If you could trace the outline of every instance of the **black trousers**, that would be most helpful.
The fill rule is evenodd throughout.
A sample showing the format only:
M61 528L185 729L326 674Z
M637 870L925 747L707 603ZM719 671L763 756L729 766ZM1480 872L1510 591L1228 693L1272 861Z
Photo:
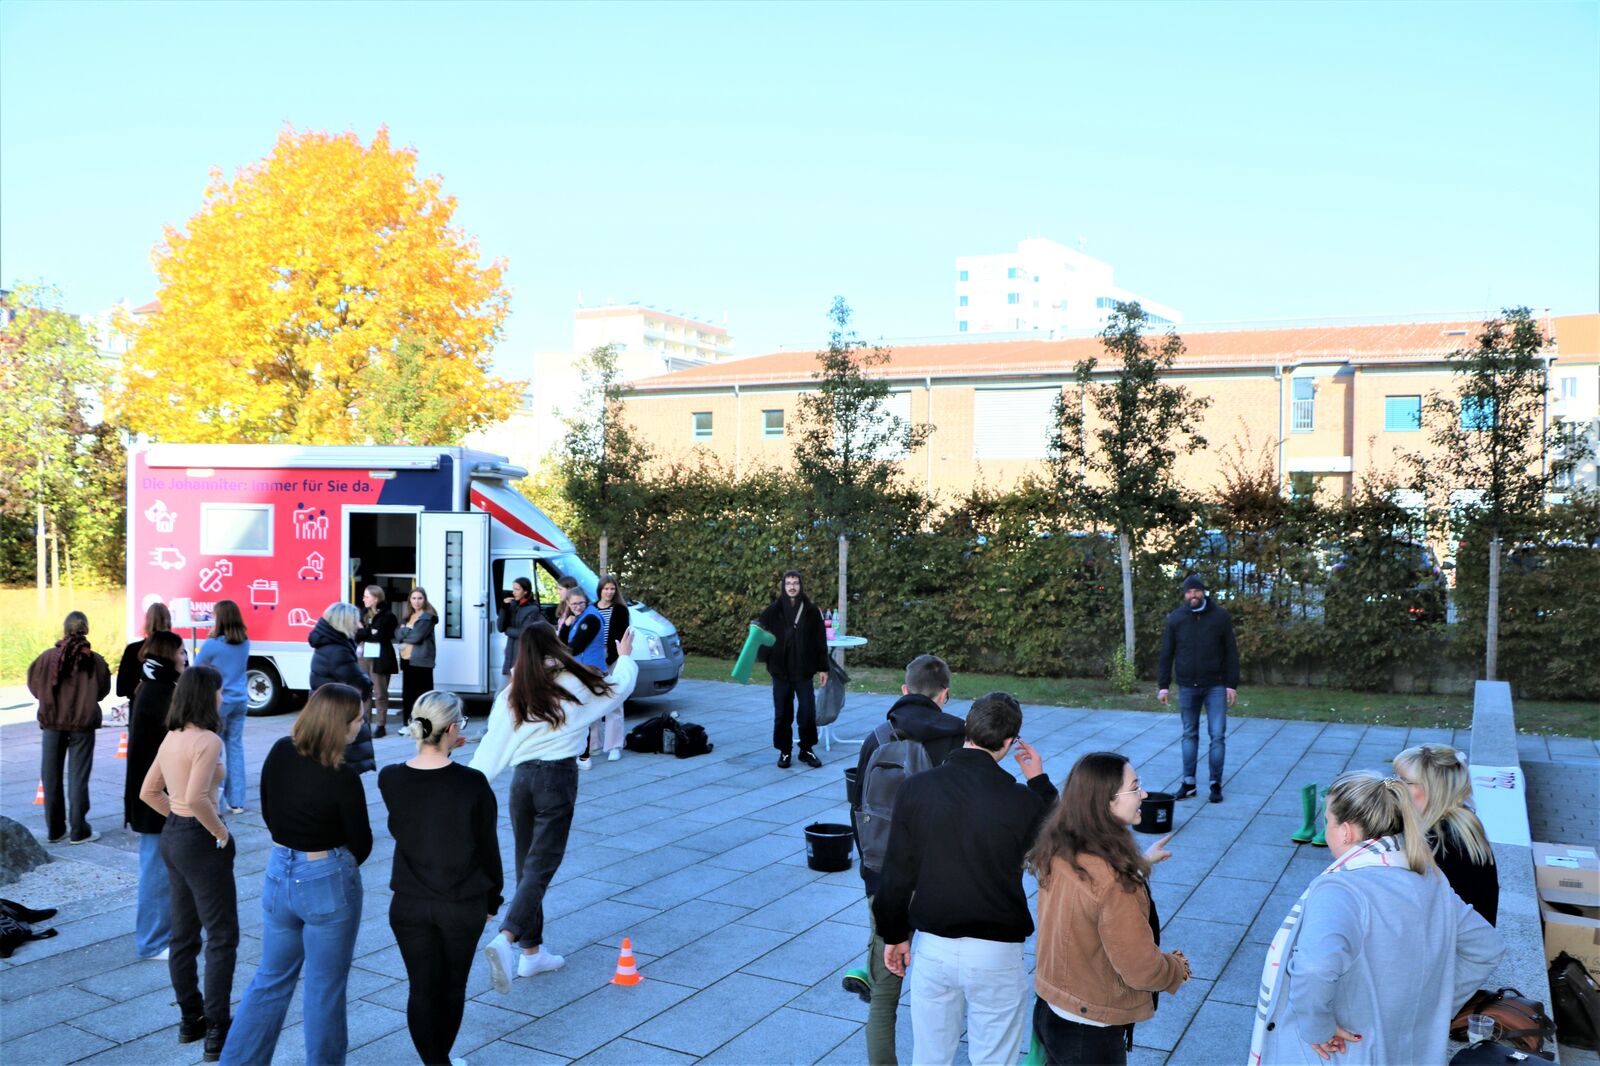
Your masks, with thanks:
M228 1022L239 935L234 864L237 846L231 834L227 846L219 849L211 833L195 818L171 814L161 832L160 849L169 874L172 927L168 970L182 1015L190 1018L203 1013L209 1024L220 1025ZM197 967L202 927L205 934L206 971L203 997L201 993Z
M1121 1025L1104 1027L1082 1024L1059 1017L1042 998L1037 997L1032 1019L1035 1035L1043 1047L1046 1062L1051 1066L1125 1066L1127 1059L1127 1043L1130 1027Z
M433 688L434 667L416 667L403 660L401 664L402 680L402 724L409 724L415 703L420 696Z
M575 757L558 760L529 760L515 766L510 795L510 816L513 828L516 887L501 924L522 947L533 948L543 944L543 898L564 856L573 817L578 787L578 771Z
M414 1046L424 1066L449 1066L451 1050L463 1018L468 976L487 917L487 899L450 903L397 895L392 898L389 916L408 976L407 1020Z
M772 683L774 714L773 746L782 753L791 751L794 743L793 726L798 703L799 747L805 751L811 750L817 745L818 735L816 720L815 694L809 674L796 681L790 678L773 676Z
M92 771L96 732L92 730L65 731L45 728L42 732L41 777L45 795L45 816L48 838L54 840L67 833L69 813L71 822L71 838L81 840L92 833L86 817L89 809L89 778ZM70 796L64 795L63 768L70 783Z

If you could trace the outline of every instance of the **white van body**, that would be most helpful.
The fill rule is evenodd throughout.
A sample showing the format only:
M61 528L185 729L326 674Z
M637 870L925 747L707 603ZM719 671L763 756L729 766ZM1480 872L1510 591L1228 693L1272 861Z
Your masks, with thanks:
M286 692L308 688L311 650L305 638L331 602L360 602L365 586L379 585L397 611L412 587L420 584L439 613L434 687L470 695L491 695L500 687L505 637L496 630L497 606L514 577L530 577L548 609L557 578L570 575L593 599L598 579L563 531L512 486L527 473L498 455L455 447L232 445L154 445L135 448L128 454L127 603L129 634L141 633L146 607L159 600L173 612L175 630L196 642L208 634L214 602L230 598L240 606L251 637L249 689L251 714L282 709ZM683 655L675 626L643 603L628 603L640 668L636 699L669 693L681 673Z

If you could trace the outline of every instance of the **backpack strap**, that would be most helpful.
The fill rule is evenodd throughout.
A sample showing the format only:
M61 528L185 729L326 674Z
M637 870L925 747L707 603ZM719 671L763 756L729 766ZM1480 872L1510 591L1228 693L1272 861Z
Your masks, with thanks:
M874 730L873 735L877 741L879 747L896 740L903 739L899 735L898 731L892 722L886 720Z

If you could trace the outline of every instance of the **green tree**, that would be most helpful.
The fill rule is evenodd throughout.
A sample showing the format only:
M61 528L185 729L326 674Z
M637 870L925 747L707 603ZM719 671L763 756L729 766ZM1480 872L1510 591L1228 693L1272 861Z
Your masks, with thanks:
M651 449L633 432L622 407L626 391L620 379L615 346L607 345L594 349L578 364L582 386L577 408L568 421L560 459L560 471L565 498L579 517L598 531L598 571L606 573L609 562L609 534L636 501L641 473L651 457Z
M92 399L101 393L106 382L94 345L80 320L62 309L59 291L49 287L19 286L5 296L0 312L0 392L6 399L0 406L0 512L13 519L35 519L36 580L41 610L45 600L47 541L60 533L63 518L85 504L85 494L98 485L85 461L94 441L88 421Z
M1503 309L1501 316L1484 323L1475 348L1457 350L1448 357L1457 385L1455 396L1430 393L1423 406L1422 421L1433 449L1408 457L1420 486L1443 495L1444 506L1433 509L1437 520L1459 540L1464 527L1482 523L1488 534L1488 580L1484 655L1486 679L1497 680L1502 536L1545 509L1551 487L1586 458L1590 446L1575 426L1549 421L1547 339L1527 307Z
M852 311L842 297L836 297L828 314L832 325L827 349L818 353L819 369L811 374L818 384L799 397L794 449L797 475L811 490L820 522L836 533L839 553L837 627L843 630L847 615L849 537L860 518L878 506L900 477L899 459L925 444L933 426L914 425L887 410L889 381L868 371L888 363L891 350L863 343L849 326Z
M1117 302L1102 334L1103 345L1114 366L1098 375L1099 359L1091 357L1078 362L1074 373L1075 387L1056 399L1054 432L1049 443L1052 481L1064 504L1117 534L1123 593L1125 659L1135 662L1135 621L1133 597L1133 557L1140 536L1154 526L1178 524L1190 513L1186 495L1174 476L1175 458L1206 446L1194 425L1209 402L1161 379L1184 349L1181 339L1171 330L1156 344L1147 337L1148 315L1137 302Z
M439 359L430 355L428 345L413 337L406 337L398 342L390 352L377 355L358 375L364 400L363 422L373 444L386 445L442 445L458 443L462 431L455 414L455 403L443 381L443 369Z

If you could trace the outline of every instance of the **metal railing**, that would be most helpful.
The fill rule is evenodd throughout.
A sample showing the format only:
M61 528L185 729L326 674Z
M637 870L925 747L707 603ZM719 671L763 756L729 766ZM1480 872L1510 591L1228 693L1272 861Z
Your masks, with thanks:
M1314 427L1314 399L1296 399L1291 401L1291 430L1296 431L1311 431Z

